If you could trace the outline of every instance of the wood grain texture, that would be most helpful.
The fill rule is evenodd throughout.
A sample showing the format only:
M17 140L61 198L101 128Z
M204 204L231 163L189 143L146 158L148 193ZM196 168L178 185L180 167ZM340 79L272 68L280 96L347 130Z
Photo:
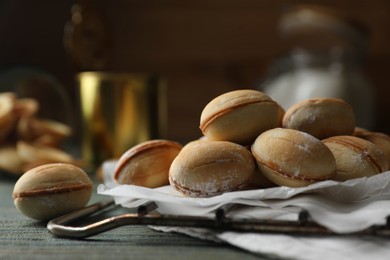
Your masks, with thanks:
M130 226L118 228L91 238L80 240L55 237L47 230L45 224L26 218L16 210L11 196L15 180L0 172L0 259L30 259L34 260L57 259L113 259L167 259L203 259L220 259L233 260L238 258L253 259L269 259L265 256L256 256L225 244L202 240L175 233L164 233L155 231L145 226ZM91 203L101 199L108 199L95 193L92 198ZM117 214L124 213L124 211L119 210L108 213L105 217Z

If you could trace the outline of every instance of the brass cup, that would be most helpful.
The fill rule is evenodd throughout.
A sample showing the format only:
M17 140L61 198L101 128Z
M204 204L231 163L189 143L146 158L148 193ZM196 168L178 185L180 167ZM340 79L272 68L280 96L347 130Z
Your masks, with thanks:
M166 125L166 102L165 83L161 78L151 75L120 73L98 72L82 72L77 75L78 88L79 92L81 116L81 133L82 145L81 149L83 161L91 168L94 169L107 159L118 158L127 150L131 147L141 142L152 139L164 137Z

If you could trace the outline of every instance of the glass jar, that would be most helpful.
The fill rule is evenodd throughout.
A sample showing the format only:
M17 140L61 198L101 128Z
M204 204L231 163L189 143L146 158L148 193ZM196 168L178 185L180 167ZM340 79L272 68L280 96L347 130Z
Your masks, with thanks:
M0 71L0 92L12 92L16 94L17 98L34 98L39 104L39 109L37 112L39 117L58 121L65 124L72 125L74 124L71 111L72 106L69 95L59 79L58 79L53 75L42 69L26 66L21 66L19 67L13 67L3 71Z
M352 23L346 17L334 10L318 6L298 5L285 12L281 17L279 23L279 32L287 45L287 54L273 62L270 66L270 73L259 88L280 104L286 110L294 104L304 99L322 97L329 97L340 98L351 104L355 113L358 127L371 128L375 125L375 95L374 90L363 68L365 58L367 33L359 23Z
M275 62L272 71L272 75L261 85L261 89L280 104L285 109L287 109L296 103L304 99L320 97L329 97L340 98L352 105L356 116L357 124L361 127L368 128L372 128L375 122L374 113L375 99L373 89L367 77L363 72L359 65L360 63L357 57L340 49L330 49L329 53L312 51L301 49L294 49L289 55Z

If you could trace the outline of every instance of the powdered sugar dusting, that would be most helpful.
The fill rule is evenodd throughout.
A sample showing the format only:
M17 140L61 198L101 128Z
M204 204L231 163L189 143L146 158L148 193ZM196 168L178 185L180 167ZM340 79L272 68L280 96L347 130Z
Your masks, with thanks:
M40 197L40 200L41 204L51 208L54 207L58 206L58 201L55 200L49 196L44 196Z
M175 174L170 174L170 182L172 186L183 193L192 197L206 197L216 195L224 192L241 189L248 184L253 173L254 167L252 169L250 166L244 165L230 158L221 158L207 164L200 165L197 167L190 169L183 166L179 166L175 168Z
M213 141L207 142L197 141L188 144L183 149L180 154L176 157L171 166L169 176L171 186L185 194L194 197L206 197L216 195L225 192L241 189L249 184L255 169L255 161L250 151L246 148L240 145L231 142L223 141Z

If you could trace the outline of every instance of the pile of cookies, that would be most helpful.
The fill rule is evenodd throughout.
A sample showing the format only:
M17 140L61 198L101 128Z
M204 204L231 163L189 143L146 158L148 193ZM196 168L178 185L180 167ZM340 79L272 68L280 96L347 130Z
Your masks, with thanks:
M386 134L373 132L357 127L352 107L344 101L336 98L318 98L301 101L285 111L278 103L260 91L246 89L224 93L208 103L203 110L200 117L200 129L204 136L183 146L171 140L151 140L129 149L119 160L113 178L120 184L135 184L153 188L169 184L184 195L192 197L208 197L231 191L255 188L265 188L275 186L301 187L317 182L330 179L340 181L362 177L368 177L389 170L390 158L390 137Z
M62 142L71 135L72 131L69 126L60 122L48 119L38 117L38 113L40 106L36 99L28 98L18 98L16 94L12 92L4 92L0 94L0 169L14 175L19 176L30 169L40 165L55 162L62 162L78 164L78 160L61 149Z

